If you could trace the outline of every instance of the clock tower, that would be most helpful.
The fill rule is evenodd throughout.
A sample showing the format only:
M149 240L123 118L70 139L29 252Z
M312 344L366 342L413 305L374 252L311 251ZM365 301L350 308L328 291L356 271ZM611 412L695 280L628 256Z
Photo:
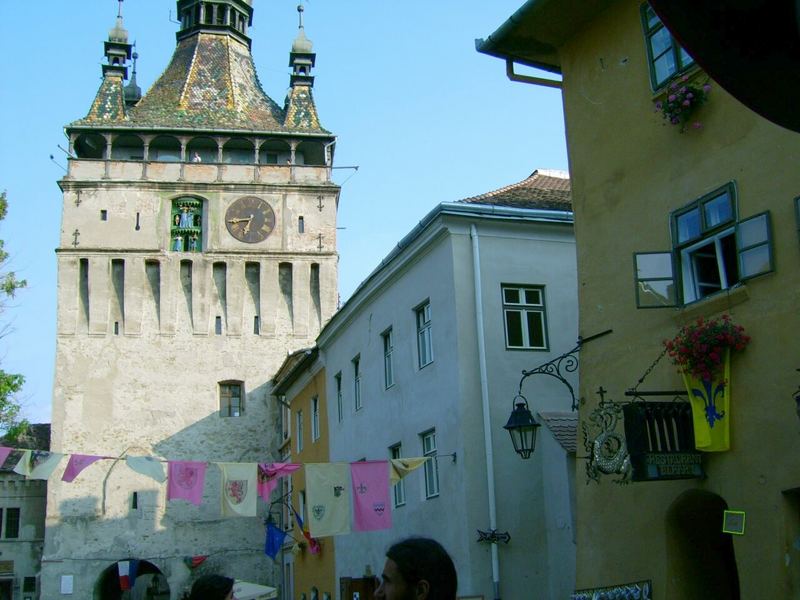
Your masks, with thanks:
M320 329L337 307L336 215L340 189L330 180L336 137L321 125L313 97L315 55L302 23L289 55L289 91L281 106L262 90L250 52L253 0L178 0L179 27L174 54L160 77L143 97L135 81L135 54L120 10L106 42L102 81L86 116L66 126L70 153L68 174L58 183L63 193L61 238L58 249L58 314L52 434L53 452L102 456L69 484L53 478L48 487L47 526L41 582L43 598L56 598L67 588L77 598L119 598L120 574L135 564L136 580L164 599L177 599L197 572L186 566L185 557L208 556L198 569L222 573L234 578L275 585L280 573L263 553L265 506L261 502L257 517L222 518L219 462L267 462L279 459L270 452L278 446L278 412L269 395L269 382L288 352L312 345ZM201 504L166 499L166 485L127 468L125 456L151 456L163 461L208 462Z

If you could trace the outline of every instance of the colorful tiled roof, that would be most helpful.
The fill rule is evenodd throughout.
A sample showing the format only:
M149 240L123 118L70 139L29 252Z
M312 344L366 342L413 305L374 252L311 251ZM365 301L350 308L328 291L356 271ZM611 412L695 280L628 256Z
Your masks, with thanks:
M129 109L126 118L112 121L116 124L145 128L168 128L219 129L276 132L301 130L305 132L329 134L320 125L310 92L294 108L290 117L264 92L258 79L249 47L230 35L202 32L179 41L170 63L154 85L134 107ZM103 113L94 109L89 115L72 125L102 125L112 122L111 116L117 114L110 109ZM124 103L120 84L120 110L124 111Z
M123 78L121 74L108 74L103 80L87 116L76 123L106 124L123 122L125 118L125 106L124 97Z
M563 172L536 170L526 180L486 193L461 200L466 203L489 204L522 208L534 208L552 210L572 210L570 181L567 174Z
M310 86L302 85L296 85L291 87L287 95L286 102L284 126L289 129L298 130L318 131L322 129L320 123Z

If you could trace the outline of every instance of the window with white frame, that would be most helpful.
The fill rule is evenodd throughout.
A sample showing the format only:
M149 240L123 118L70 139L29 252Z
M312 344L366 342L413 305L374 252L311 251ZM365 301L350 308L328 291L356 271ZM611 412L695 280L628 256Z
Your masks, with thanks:
M284 477L278 479L281 498L291 498L292 482L292 476ZM282 522L281 524L285 531L291 528L292 514L287 502L282 502L282 509L281 516ZM287 445L281 452L280 457L280 461L286 463L291 462L291 450Z
M659 89L673 77L686 71L694 64L694 60L675 40L651 7L646 2L642 7L642 17L647 49L648 61L651 78L651 83L654 90Z
M342 375L340 371L334 377L337 406L338 421L341 423L343 420L343 403L342 380Z
M420 435L422 444L423 456L430 458L424 464L425 486L425 495L427 499L438 496L439 492L438 465L436 457L437 456L436 441L436 434L434 428Z
M303 439L303 411L299 409L296 413L296 427L295 431L296 443L296 449L297 453L302 452L304 446Z
M393 358L393 335L392 328L389 328L381 334L383 345L384 369L384 374L385 388L387 389L394 385Z
M522 349L547 350L547 339L546 318L544 298L544 287L538 286L504 284L501 286L503 305L506 349Z
M311 401L311 417L312 415L311 424L312 442L316 442L320 437L320 415L319 398L316 396L314 396Z
M432 330L431 327L431 311L430 302L427 301L415 309L417 331L418 351L418 361L419 369L433 362Z
M284 395L279 396L281 420L282 436L283 441L285 441L289 438L291 431L291 410L286 400Z
M767 211L739 221L735 184L731 182L672 213L670 220L673 247L672 252L641 252L635 254L636 288L637 307L642 308L656 308L687 304L728 289L743 281L773 271L773 260L770 215Z
M352 360L354 380L354 403L356 412L362 408L361 387L360 355L356 355Z
M405 497L404 481L402 479L392 486L393 490L393 504L395 508L406 504ZM399 443L389 447L390 459L398 459L402 458L402 445Z

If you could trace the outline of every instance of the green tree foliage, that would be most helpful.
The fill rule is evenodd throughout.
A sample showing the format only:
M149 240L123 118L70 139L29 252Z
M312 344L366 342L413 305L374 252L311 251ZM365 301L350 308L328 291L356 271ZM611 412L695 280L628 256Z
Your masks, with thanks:
M19 374L12 374L0 369L0 432L5 433L7 441L12 441L26 429L28 424L24 419L20 419L20 406L16 398L16 393L20 391L24 383L24 377ZM4 241L0 239L0 315L4 312L6 305L6 299L14 297L16 290L26 287L26 281L18 279L13 271L6 270L7 262L9 257L8 253L4 248ZM7 193L3 190L0 194L0 222L6 217L8 208Z

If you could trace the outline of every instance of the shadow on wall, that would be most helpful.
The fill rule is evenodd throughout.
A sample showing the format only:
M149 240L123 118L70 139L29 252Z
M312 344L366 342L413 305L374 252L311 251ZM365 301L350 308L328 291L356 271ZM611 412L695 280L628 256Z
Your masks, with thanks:
M221 480L219 468L212 464L207 466L202 503L198 506L182 500L166 500L167 483L161 484L130 469L123 460L91 464L71 485L80 484L90 470L98 470L92 475L98 482L93 494L64 500L59 504L61 515L59 524L48 527L48 554L65 564L60 574L74 574L75 593L80 595L79 580L92 582L94 600L117 600L122 597L117 562L138 560L140 580L130 600L179 598L198 576L207 573L221 573L234 578L274 586L280 579L280 569L264 553L264 521L269 507L259 499L257 517L222 518L221 513ZM269 438L248 420L246 404L241 417L224 417L214 412L154 445L151 453L165 459L217 462L267 462L275 460L266 448ZM268 383L247 393L247 401L262 402ZM186 567L190 557L209 556L195 568ZM267 410L268 420L263 420L264 407L256 412L261 420L274 426L273 410ZM131 448L130 454L146 454L143 448ZM60 582L50 582L57 590Z

